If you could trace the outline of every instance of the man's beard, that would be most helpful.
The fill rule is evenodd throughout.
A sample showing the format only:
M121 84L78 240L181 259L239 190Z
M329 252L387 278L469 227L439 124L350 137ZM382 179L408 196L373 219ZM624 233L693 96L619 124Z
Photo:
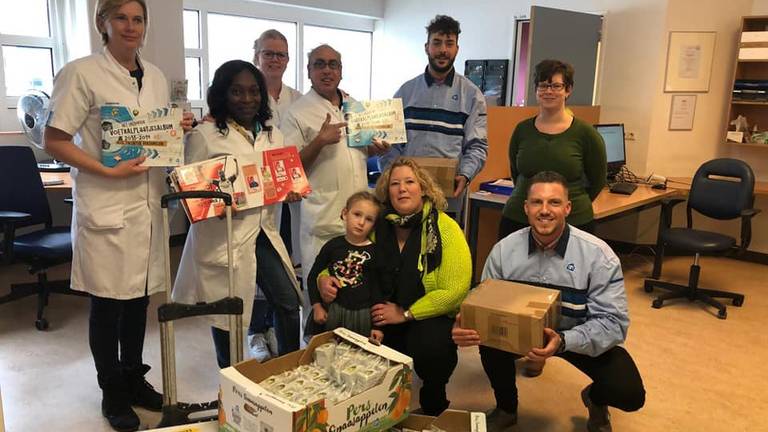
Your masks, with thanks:
M449 60L448 64L444 67L439 66L437 63L437 59L432 57L429 57L429 62L430 68L436 72L441 73L445 73L449 71L450 71L453 66L455 59L456 58L449 58Z

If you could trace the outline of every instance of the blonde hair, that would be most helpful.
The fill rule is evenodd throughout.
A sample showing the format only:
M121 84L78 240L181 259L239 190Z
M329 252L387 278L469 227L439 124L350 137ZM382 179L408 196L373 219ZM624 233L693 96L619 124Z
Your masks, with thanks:
M437 210L445 210L447 207L447 203L442 191L437 185L431 175L417 164L414 160L400 156L383 171L376 184L376 195L382 203L391 207L391 201L389 195L389 185L392 171L396 168L405 166L411 168L417 181L420 185L425 198L430 201Z
M144 20L145 29L143 37L145 38L149 24L148 11L146 0L98 0L94 15L94 24L97 31L101 36L103 46L108 43L109 38L106 32L102 31L102 27L112 14L124 5L132 2L136 2L142 7Z

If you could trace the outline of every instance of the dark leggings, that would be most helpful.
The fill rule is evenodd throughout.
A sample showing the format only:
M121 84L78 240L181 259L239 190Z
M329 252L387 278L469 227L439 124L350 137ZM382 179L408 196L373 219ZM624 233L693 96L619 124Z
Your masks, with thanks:
M645 401L645 390L638 370L632 358L624 348L617 346L596 357L570 352L566 352L558 355L590 377L593 381L589 396L595 404L612 406L625 411L634 411L641 408ZM489 347L479 346L482 364L493 388L498 407L510 413L517 412L518 398L516 380L515 360L521 356Z
M89 321L89 342L96 368L99 385L104 388L105 384L118 378L124 369L136 369L143 364L142 357L149 297L145 296L133 299L123 300L91 296L91 305Z
M454 320L446 315L432 318L408 322L384 327L384 344L396 350L413 358L415 372L424 381L420 390L419 402L425 414L435 417L449 407L445 388L458 362L457 346L453 342L451 338L451 331Z
M504 238L510 234L521 229L528 227L530 225L527 223L521 223L502 216L499 226L498 241ZM583 225L574 225L574 227L592 234L594 233L596 222L593 220Z

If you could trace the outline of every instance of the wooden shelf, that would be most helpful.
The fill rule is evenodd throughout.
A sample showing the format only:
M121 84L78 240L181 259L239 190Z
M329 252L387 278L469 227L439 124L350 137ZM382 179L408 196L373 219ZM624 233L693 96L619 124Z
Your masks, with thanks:
M740 63L763 63L768 62L768 59L738 59L737 62Z
M726 143L727 145L743 147L747 147L758 148L768 149L768 144L743 143L727 142Z
M762 102L764 101L742 101L734 100L733 99L732 104L737 105L755 105L768 106L768 101Z

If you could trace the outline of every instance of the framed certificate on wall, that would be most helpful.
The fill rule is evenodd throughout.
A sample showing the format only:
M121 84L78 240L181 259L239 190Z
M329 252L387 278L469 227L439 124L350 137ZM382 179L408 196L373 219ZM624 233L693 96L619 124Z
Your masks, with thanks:
M667 56L664 92L708 92L709 88L716 36L716 32L685 32L671 31L669 35L669 40Z

